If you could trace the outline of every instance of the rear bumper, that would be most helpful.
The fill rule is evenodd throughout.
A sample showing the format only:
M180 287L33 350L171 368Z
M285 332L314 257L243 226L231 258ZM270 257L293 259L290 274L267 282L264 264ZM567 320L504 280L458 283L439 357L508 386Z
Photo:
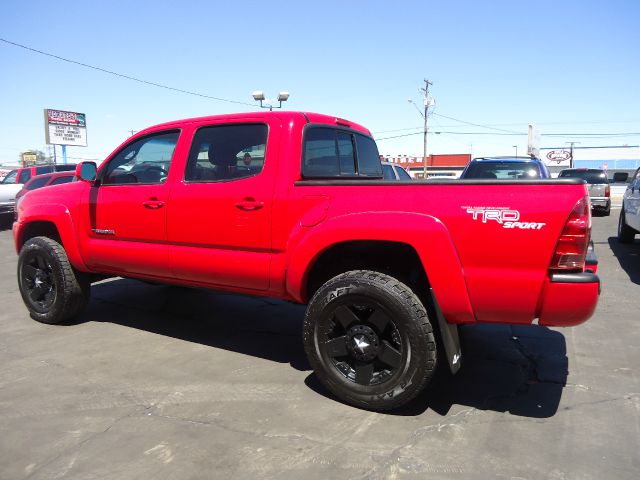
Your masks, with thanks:
M590 199L592 207L593 208L605 209L610 208L611 202L610 198L606 197L593 197Z
M553 274L546 282L539 318L539 324L547 326L573 326L584 322L591 317L596 308L600 292L600 279L595 273L588 271L580 273Z

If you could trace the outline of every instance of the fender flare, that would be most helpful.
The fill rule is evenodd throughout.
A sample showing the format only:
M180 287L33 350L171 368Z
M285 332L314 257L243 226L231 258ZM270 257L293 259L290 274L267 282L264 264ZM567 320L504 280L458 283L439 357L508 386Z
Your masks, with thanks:
M27 208L20 214L20 219L15 229L14 234L17 253L19 254L23 241L24 233L28 226L36 222L45 222L53 224L56 228L60 236L63 246L71 264L78 270L86 272L89 271L81 255L76 235L76 231L71 213L65 205L59 204L38 204L37 207Z
M310 228L298 225L288 240L286 266L286 291L292 298L301 303L307 303L306 283L311 269L320 256L331 247L339 243L362 240L367 241L387 241L406 244L413 248L420 259L441 310L449 323L476 323L468 293L463 268L451 236L443 223L434 217L424 214L400 212L361 212L334 217Z

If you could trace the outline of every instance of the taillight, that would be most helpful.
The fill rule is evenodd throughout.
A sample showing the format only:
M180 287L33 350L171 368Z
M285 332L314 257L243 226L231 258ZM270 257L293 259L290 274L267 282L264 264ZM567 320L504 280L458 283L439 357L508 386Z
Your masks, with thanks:
M610 186L607 184L605 187L605 197L610 197Z
M583 271L590 237L591 227L591 211L589 197L585 196L576 203L569 216L560 235L549 269L556 271Z

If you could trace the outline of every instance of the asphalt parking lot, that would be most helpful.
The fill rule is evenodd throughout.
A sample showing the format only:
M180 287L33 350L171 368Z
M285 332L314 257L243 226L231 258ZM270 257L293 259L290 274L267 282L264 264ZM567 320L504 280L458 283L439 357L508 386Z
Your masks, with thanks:
M21 301L15 277L16 258L9 229L0 232L0 479L190 479L211 478L256 479L398 478L523 479L637 479L640 474L640 382L636 368L640 363L640 239L625 247L615 240L618 209L608 217L594 217L594 239L603 289L597 313L584 325L567 329L484 325L463 330L463 370L455 377L439 376L427 392L403 410L387 414L366 412L336 402L318 385L305 359L301 339L302 307L278 301L166 286L154 286L132 280L116 279L93 285L91 305L74 325L50 326L31 321Z

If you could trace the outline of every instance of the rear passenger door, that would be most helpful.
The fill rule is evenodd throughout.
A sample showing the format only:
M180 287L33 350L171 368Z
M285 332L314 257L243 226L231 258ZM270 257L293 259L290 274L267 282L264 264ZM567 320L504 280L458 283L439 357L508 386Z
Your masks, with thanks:
M268 289L271 257L271 228L273 196L277 166L277 145L269 134L277 122L273 117L266 123L228 122L202 125L195 130L182 181L175 184L170 195L167 221L170 264L173 276L182 280L209 286L233 287L260 291Z

